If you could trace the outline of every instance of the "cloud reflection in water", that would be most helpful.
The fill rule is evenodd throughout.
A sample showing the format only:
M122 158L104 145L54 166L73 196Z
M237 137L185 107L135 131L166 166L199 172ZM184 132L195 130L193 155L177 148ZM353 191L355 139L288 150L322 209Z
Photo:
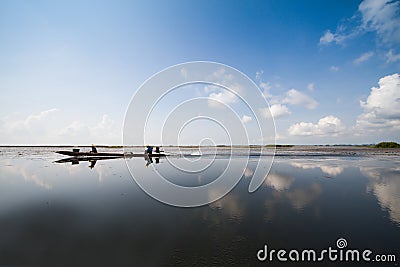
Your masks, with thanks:
M367 192L372 192L376 197L380 205L383 209L388 210L391 219L396 223L400 224L400 168L398 167L386 168L388 167L360 167L360 172L370 179L367 185Z

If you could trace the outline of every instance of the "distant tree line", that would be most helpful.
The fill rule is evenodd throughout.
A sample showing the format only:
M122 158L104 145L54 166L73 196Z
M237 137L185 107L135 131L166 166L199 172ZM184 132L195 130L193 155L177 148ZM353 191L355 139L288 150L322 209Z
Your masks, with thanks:
M381 142L377 144L373 147L378 148L400 148L400 144L399 144L395 142Z

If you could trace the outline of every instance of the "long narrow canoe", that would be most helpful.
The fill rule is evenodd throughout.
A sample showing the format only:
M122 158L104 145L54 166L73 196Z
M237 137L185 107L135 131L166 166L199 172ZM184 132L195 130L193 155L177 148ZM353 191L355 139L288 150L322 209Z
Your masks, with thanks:
M112 153L102 152L98 153L88 152L82 152L64 151L56 151L56 153L69 156L78 157L122 157L125 155L122 153Z
M101 152L97 153L89 152L83 152L63 151L56 151L56 153L73 157L144 157L145 155L144 153L138 154L140 153L125 153L127 154L121 153ZM160 153L154 153L152 154L146 154L150 157L163 157L167 155Z

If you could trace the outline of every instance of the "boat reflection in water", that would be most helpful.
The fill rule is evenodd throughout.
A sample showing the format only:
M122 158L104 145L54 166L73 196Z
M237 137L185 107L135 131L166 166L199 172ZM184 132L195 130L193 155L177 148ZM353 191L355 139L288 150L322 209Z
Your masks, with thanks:
M92 169L94 168L97 162L97 161L117 159L130 158L132 158L128 155L126 155L122 157L120 156L104 156L98 157L94 156L74 157L70 157L54 161L56 163L72 163L72 165L76 165L80 163L81 161L90 163L89 168ZM160 161L160 157L152 156L152 157L146 154L143 154L143 157L146 163L146 167L153 163L158 164ZM133 156L137 158L137 155Z
M80 152L80 148L73 148L72 151L68 150L60 150L55 152L59 154L70 156L70 157L62 159L55 161L55 163L66 163L70 162L74 165L78 165L80 161L87 161L90 163L89 168L92 169L95 167L97 161L101 160L105 160L125 158L143 157L146 162L146 167L155 162L157 165L159 162L159 158L167 156L159 149L161 148L157 146L154 154L147 150L143 153L137 153L129 152L125 153L108 151L109 152L97 152L97 149L93 150L94 146L92 144L92 151Z

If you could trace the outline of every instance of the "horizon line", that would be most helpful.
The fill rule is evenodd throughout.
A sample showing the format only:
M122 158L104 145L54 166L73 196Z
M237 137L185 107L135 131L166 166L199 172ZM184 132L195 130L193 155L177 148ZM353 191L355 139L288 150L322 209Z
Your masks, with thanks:
M333 144L264 144L266 145L258 144L235 144L231 145L227 144L207 145L197 145L193 144L177 145L176 144L160 145L156 144L151 146L170 147L227 147L262 146L266 147L279 146L336 146L366 146L375 145L379 143L361 143L357 144L335 143ZM75 145L71 144L0 144L0 147L91 147L91 145L84 144L86 145L79 144ZM147 145L126 145L104 144L99 144L95 147L117 148L130 147L144 147ZM391 140L387 142L392 142Z

